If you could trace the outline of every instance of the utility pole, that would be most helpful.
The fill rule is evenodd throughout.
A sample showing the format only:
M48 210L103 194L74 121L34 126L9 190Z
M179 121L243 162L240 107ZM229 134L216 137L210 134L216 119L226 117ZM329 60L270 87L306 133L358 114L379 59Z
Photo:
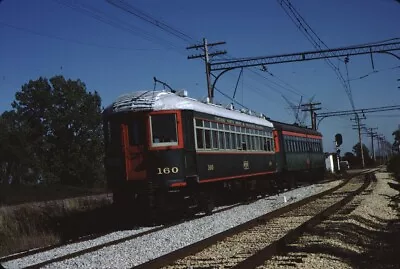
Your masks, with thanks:
M189 50L190 49L202 49L203 53L195 55L188 56L188 59L203 58L205 62L206 76L207 82L208 96L209 100L211 103L213 102L214 92L211 81L211 64L210 57L216 56L217 55L226 54L226 51L216 51L212 53L209 52L209 47L211 47L225 44L226 42L207 43L207 39L203 38L203 42L202 44L194 45L186 48Z
M383 153L384 158L384 162L386 162L388 159L388 147L386 139L384 135L380 135L379 137L380 137L381 146Z
M371 142L372 156L374 161L376 161L376 159L374 147L374 137L376 137L376 135L373 131L373 130L377 130L379 128L375 127L377 128L368 128L369 130L367 135L370 137L371 137Z
M303 104L300 106L305 107L309 107L301 110L304 111L310 111L311 117L311 122L312 130L316 130L316 118L317 116L315 111L322 109L319 107L314 107L322 104L320 102L316 103L311 103L311 102L309 103Z
M379 160L379 164L382 164L382 155L381 142L381 138L378 134L377 137L378 148Z
M360 124L361 119L357 113L355 113L355 117L354 119L350 119L356 121L357 125L355 127L357 128L358 132L358 136L359 140L360 148L361 153L362 167L365 168L365 164L363 148L361 132L361 127L365 126L364 124ZM362 119L365 119L365 117L364 115Z

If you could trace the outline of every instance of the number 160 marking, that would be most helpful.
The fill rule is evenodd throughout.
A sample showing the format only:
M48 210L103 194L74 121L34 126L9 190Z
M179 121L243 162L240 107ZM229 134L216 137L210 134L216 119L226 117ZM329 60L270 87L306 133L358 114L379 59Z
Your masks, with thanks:
M179 172L179 168L178 167L174 167L170 168L168 167L164 167L166 168L157 168L157 175L168 174L172 173L175 174Z

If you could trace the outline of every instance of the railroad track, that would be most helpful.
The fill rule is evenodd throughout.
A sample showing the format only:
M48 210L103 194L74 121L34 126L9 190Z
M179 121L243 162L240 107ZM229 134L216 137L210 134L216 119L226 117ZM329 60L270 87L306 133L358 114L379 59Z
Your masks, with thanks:
M285 247L287 243L294 240L310 228L319 223L351 201L356 196L368 187L371 182L370 173L364 176L360 176L349 179L334 188L279 209L226 231L143 264L136 267L141 269L152 268L163 268L168 269L179 268L254 268L262 264Z
M135 234L112 240L91 246L90 241L108 235L104 233L86 236L69 242L64 244L53 245L24 252L7 256L7 257L0 258L0 265L7 262L20 259L42 253L54 251L55 254L48 255L54 257L40 261L28 266L24 266L24 268L40 268L53 263L62 261L93 252L105 247L109 247L115 245L137 238L166 229L173 226L183 223L189 219L181 219L181 220L172 222L166 225L162 225L157 227L153 227L146 229L142 232L135 233ZM58 249L79 243L84 243L87 242L89 246L78 247L73 251L67 254L58 254ZM223 212L234 208L241 205L249 203L249 200L242 203L236 203L231 205L225 206L213 211L215 213ZM191 220L202 216L197 215L190 218Z
M153 227L141 232L137 232L128 236L121 236L117 239L103 240L100 242L92 243L91 240L95 240L103 236L105 234L89 236L67 244L47 247L5 257L0 259L0 265L11 261L21 260L23 265L24 266L17 266L18 268L22 267L27 268L38 268L50 266L54 263L60 262L94 252L103 248L110 247L116 245L160 231L187 221L199 218L197 215L196 217L182 220L158 227ZM244 204L248 204L257 200L253 200L226 206L214 211L213 213L217 213L229 210ZM70 247L67 253L61 250L62 248L76 244L78 242L83 245L71 249ZM23 262L26 257L29 262ZM47 255L40 255L44 253Z

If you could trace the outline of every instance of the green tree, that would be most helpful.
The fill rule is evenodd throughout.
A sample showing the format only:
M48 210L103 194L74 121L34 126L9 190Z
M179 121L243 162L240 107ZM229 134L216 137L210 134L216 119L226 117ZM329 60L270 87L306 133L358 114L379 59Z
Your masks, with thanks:
M364 161L366 165L369 165L373 164L373 161L369 154L369 150L366 146L365 144L362 144L363 151ZM361 162L361 150L360 143L358 143L353 146L353 152L356 156L360 164Z
M353 165L358 163L357 158L352 152L346 152L342 158L343 161L348 161L350 165L350 166L354 166Z
M20 183L24 179L23 174L27 172L29 165L26 164L30 162L27 152L30 146L26 144L25 137L23 134L23 127L18 124L16 114L12 111L5 111L0 117L0 182L4 184L13 183Z
M103 175L103 146L101 114L101 99L97 92L92 93L87 91L85 84L79 80L67 80L61 76L55 76L50 79L40 78L23 85L20 91L16 93L15 100L12 104L13 110L8 112L14 115L14 125L18 127L19 142L13 144L10 150L25 155L16 157L17 163L25 165L28 169L29 174L35 174L35 181L56 182L71 185L91 185L96 181L102 179ZM14 128L11 123L7 121L7 125Z
M400 127L399 125L399 129L395 130L392 134L394 137L393 150L397 152L398 153L400 153Z

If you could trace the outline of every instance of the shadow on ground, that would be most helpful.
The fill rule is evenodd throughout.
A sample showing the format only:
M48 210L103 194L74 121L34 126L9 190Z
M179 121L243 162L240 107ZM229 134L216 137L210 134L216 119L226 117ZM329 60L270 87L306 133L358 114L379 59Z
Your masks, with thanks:
M303 246L294 244L287 246L284 251L286 254L280 265L287 267L294 267L295 263L304 262L304 258L311 254L325 254L330 255L331 259L347 263L352 268L400 268L400 218L390 221L370 216L371 220L361 217L346 215L350 212L343 212L344 214L332 219L328 225L314 227L311 233L307 234L307 238L318 238L307 240L307 246ZM400 193L394 197L385 196L389 206L398 212L396 216L400 217L400 212L399 208L400 200ZM398 191L400 190L400 184L396 183L389 183L390 187ZM345 222L341 221L348 220Z

